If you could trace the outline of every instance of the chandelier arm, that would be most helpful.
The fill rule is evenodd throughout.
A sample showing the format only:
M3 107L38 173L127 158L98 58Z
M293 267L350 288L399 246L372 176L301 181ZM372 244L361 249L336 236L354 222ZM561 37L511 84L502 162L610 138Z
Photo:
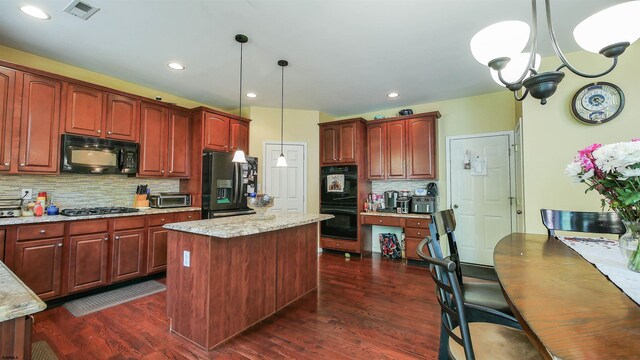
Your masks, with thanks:
M525 90L522 97L518 98L517 95L517 91L513 91L514 97L516 101L520 101L524 100L527 96L529 92L529 90L525 88Z
M573 67L570 63L566 58L560 48L556 38L555 32L553 28L551 16L550 4L550 0L545 0L545 7L547 22L548 29L550 36L552 45L556 54L562 63L556 70L557 71L565 67L576 75L587 78L594 78L602 76L607 74L615 68L617 64L617 56L613 57L613 61L611 67L603 72L596 74L588 74L580 71Z

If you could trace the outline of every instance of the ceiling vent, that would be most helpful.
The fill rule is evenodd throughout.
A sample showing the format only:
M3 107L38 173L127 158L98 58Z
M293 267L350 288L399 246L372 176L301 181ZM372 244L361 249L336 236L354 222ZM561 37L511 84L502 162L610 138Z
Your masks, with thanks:
M67 6L63 11L84 20L88 19L100 9L83 1L79 0L75 0Z

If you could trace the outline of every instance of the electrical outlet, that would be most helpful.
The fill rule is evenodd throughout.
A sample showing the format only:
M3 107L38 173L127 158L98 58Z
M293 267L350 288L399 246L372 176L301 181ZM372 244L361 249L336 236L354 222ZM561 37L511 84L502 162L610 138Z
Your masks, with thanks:
M186 267L190 267L190 252L188 251L183 251L183 266Z
M22 198L23 196L25 200L31 200L33 194L32 189L22 189L21 196ZM26 197L25 195L26 193Z

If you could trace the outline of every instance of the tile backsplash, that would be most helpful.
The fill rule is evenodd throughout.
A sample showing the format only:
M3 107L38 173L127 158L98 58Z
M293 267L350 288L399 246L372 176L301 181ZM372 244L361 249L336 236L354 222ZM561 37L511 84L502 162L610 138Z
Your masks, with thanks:
M130 177L119 175L94 175L72 174L61 174L57 176L19 175L0 175L0 198L20 198L21 190L28 188L33 190L33 201L36 197L38 192L44 191L51 196L55 205L62 209L68 208L114 206L131 207L137 184L148 184L152 193L169 192L179 192L179 179L151 179Z
M429 183L433 182L437 184L439 183L436 181L429 181L409 180L411 181L403 180L388 180L384 181L372 181L372 193L378 194L382 195L385 191L390 190L397 190L395 191L408 190L413 194L416 189L425 189Z

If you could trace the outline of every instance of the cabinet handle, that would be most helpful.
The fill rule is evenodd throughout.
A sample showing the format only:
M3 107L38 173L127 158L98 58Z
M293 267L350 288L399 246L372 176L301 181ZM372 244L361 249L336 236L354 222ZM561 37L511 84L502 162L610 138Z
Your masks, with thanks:
M161 222L164 222L166 220L163 218L162 217Z
M111 131L107 131L107 134L112 134L112 132Z
M191 219L192 217L192 215L190 215L189 214L188 219Z
M115 236L114 238L115 240L119 240L121 238L119 236Z
M58 247L62 247L63 245L63 243L58 243L57 245Z
M173 173L172 169L171 171L170 169L169 173Z
M97 133L101 133L101 130L99 129L98 128Z
M417 225L420 226L422 224L419 222L417 222Z
M379 223L382 223L383 221L384 220L379 220Z
M5 162L4 165L4 166L8 166L6 167L10 166L10 163L9 162Z
M421 235L421 232L417 232L417 235Z
M25 165L25 163L20 163L19 165L22 167L26 166Z
M165 171L164 170L160 170L162 171L160 172L164 174Z
M107 241L110 239L107 237L106 237L102 240Z
M46 231L47 230L44 229L40 230L40 234L44 234Z

